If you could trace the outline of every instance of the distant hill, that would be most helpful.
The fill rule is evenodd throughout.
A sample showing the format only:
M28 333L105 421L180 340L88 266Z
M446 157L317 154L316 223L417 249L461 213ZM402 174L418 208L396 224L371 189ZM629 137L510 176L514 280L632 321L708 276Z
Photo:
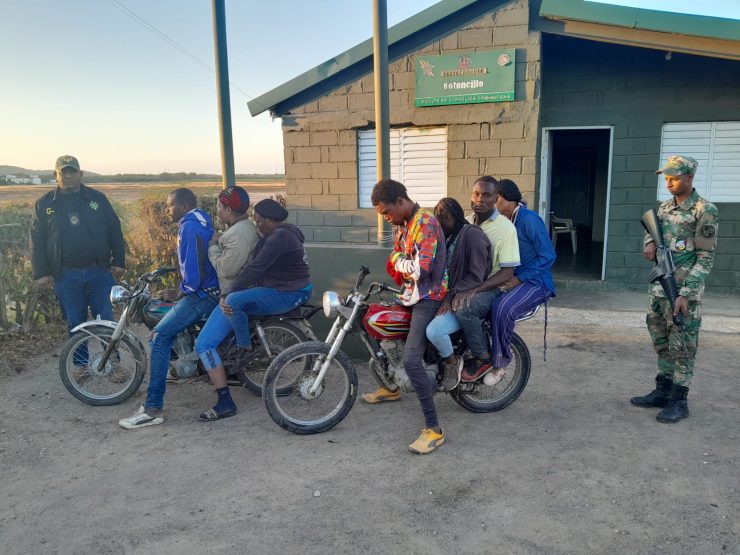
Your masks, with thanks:
M179 182L202 181L216 181L221 180L221 174L203 174L192 172L179 172L175 173L165 172L157 174L123 174L105 175L83 170L85 183L125 183ZM0 176L21 174L30 175L38 175L46 181L54 174L54 170L35 170L9 165L0 165ZM276 181L284 179L284 174L236 174L236 179L248 181Z
M42 176L47 175L53 174L53 170L36 170L28 169L20 167L7 165L0 165L0 175L6 175L10 174L13 175L17 174L36 175Z

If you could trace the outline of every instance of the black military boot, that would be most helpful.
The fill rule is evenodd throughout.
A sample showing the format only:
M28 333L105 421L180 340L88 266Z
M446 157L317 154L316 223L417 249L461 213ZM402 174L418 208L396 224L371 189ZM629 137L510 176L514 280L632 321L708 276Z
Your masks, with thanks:
M670 399L666 408L659 412L656 418L659 422L666 423L675 423L689 416L689 410L687 400L688 388L680 385L674 384L672 388Z
M671 379L659 374L656 377L656 389L644 396L638 396L630 399L631 404L636 406L645 408L650 407L657 407L662 408L667 407L673 383Z

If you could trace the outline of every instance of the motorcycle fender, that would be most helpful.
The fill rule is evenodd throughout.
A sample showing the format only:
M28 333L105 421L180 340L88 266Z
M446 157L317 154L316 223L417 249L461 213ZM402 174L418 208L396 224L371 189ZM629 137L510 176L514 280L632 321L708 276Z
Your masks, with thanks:
M100 326L112 329L116 328L118 322L107 320L92 320L83 323L73 328L70 333L72 333L90 328L94 328ZM146 348L140 339L128 330L125 330L124 334L138 349L142 356L141 362L144 366L144 370L146 371L148 364L148 357ZM91 335L95 335L92 329L87 332Z
M115 329L117 322L108 320L91 320L82 323L72 329L71 332L72 333L76 332L84 328L99 326L102 326L110 328Z

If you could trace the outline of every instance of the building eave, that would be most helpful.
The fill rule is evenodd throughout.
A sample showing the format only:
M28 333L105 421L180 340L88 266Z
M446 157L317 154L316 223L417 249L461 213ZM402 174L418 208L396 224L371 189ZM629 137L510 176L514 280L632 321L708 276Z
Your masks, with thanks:
M275 117L286 115L292 109L312 101L340 87L345 86L371 73L373 69L372 52L372 38L361 43L249 102L248 107L252 116L268 111ZM508 3L513 0L446 0L432 6L388 29L388 56L390 63L420 49Z
M582 0L543 0L539 12L541 19L534 27L542 32L604 42L712 57L740 60L740 21L729 19L650 10L605 4Z

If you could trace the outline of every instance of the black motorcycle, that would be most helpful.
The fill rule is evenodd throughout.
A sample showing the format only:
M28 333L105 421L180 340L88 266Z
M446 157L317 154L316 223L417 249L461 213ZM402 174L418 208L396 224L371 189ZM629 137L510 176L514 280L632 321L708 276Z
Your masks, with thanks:
M149 286L163 276L178 270L172 267L164 267L141 276L131 290L120 284L111 288L110 298L113 306L124 306L118 322L99 319L88 321L74 328L60 355L59 370L62 382L72 395L87 404L99 406L118 404L127 399L140 387L147 370L149 358L145 345L130 328L131 324L142 323L151 331L175 304L153 297ZM289 346L316 339L308 320L320 307L305 305L284 314L249 318L249 326L256 353L245 369L234 368L236 346L233 333L220 345L219 352L230 382L242 385L258 396L262 394L262 384L265 371L273 359ZM205 319L179 332L174 341L171 353L169 375L173 378L186 378L205 373L194 347L198 334L205 323Z

